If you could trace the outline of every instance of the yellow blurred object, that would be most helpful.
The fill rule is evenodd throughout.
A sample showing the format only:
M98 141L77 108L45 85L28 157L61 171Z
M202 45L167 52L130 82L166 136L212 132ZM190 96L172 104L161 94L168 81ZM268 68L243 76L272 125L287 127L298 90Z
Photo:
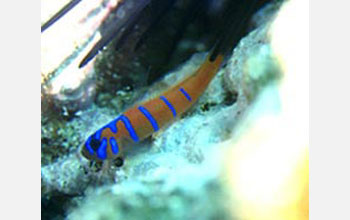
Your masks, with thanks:
M296 219L301 220L309 218L309 151L308 147L309 125L309 86L308 41L309 37L308 28L309 21L308 17L309 1L301 0L292 0L285 3L280 10L270 29L271 39L271 47L283 74L281 81L271 83L258 95L236 131L235 141L229 141L225 144L231 149L227 154L226 169L223 175L232 198L231 205L232 219L249 219L254 220L259 219L280 220Z
M288 139L287 134L279 138L277 137L287 130L280 129L278 133L278 126L268 129L266 125L272 121L266 117L267 122L263 120L249 130L248 134L240 139L231 150L226 172L229 176L228 181L232 198L232 211L235 219L308 219L308 178L309 174L308 165L308 149L306 145L300 145Z

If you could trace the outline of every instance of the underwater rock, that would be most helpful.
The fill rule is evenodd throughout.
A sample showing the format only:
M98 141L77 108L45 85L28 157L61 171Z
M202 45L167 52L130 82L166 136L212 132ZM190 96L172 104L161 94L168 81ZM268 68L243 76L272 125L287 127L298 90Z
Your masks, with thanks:
M46 86L51 88L45 90L50 94L45 94L43 102L49 102L44 99L50 99L52 104L50 109L47 109L48 112L53 110L57 113L61 113L63 116L67 117L73 114L78 111L83 109L90 105L93 101L95 97L96 91L96 87L95 82L91 77L87 77L83 79L76 83L72 80L68 80L59 86L60 90L56 92L53 91L59 82L60 79L55 79L58 81L54 81ZM67 74L70 79L74 77L74 73L65 73L59 76L64 78Z
M181 168L163 169L160 167L156 173L148 173L142 178L134 178L124 181L120 184L112 186L108 186L87 190L86 197L81 201L81 205L68 214L67 219L73 220L80 219L90 220L101 219L167 219L171 220L180 219L196 219L200 216L201 219L230 219L228 213L225 212L226 206L216 206L222 201L227 199L227 193L222 190L217 182L217 176L212 164L206 161L205 166L192 165L180 160L179 162L183 162Z
M64 157L49 165L43 166L41 170L42 192L42 196L50 196L51 193L59 192L65 194L72 195L76 195L82 193L86 188L89 181L88 175L84 171L83 167L84 165L75 154L73 154L67 157Z
M270 27L270 23L267 23L266 25L259 27L248 34L248 36L242 39L239 44L234 50L234 55L228 63L224 81L227 89L234 93L234 92L238 93L238 103L241 105L247 105L252 102L259 92L269 81L273 80L277 77L274 73L278 72L278 67L275 63L273 55L270 47L268 31ZM251 39L256 39L256 41L252 41Z

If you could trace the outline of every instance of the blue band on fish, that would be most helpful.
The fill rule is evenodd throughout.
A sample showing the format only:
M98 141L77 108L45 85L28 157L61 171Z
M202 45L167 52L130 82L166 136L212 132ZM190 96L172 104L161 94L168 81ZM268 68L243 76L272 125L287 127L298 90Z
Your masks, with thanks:
M119 150L119 149L116 139L113 137L111 137L109 141L110 143L113 154L116 154L114 155L118 154Z
M165 96L160 96L160 98L168 107L172 112L175 119L176 115L176 111L174 107L172 105L166 98Z
M97 155L99 159L103 160L107 158L107 140L108 139L104 138L103 139L100 146L97 151Z
M192 100L190 96L184 89L185 88L180 88L180 90L179 88L180 92L184 93L183 94L188 100L189 101L191 102Z
M124 124L129 133L131 138L136 142L140 141L139 140L139 139L129 119L125 115L121 115L119 118Z
M150 122L154 130L154 131L158 131L159 129L157 122L153 117L149 111L144 107L143 106L139 106L138 108L141 112Z

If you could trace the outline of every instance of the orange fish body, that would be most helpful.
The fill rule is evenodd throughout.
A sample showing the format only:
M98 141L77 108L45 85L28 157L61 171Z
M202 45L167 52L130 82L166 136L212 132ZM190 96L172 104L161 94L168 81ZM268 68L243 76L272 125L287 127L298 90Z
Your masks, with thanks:
M132 143L141 141L171 122L177 117L186 111L196 102L199 97L205 90L218 71L222 63L224 58L221 54L217 55L215 59L211 60L209 54L203 64L197 69L195 73L191 75L178 84L174 86L160 96L130 108L121 115L98 130L88 138L82 148L82 153L87 159L98 161L113 160L122 156L123 148L129 147Z

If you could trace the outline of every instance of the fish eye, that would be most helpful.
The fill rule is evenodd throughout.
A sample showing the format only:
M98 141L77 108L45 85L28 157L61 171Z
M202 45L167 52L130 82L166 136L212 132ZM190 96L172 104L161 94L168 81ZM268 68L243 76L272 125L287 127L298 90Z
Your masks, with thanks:
M123 166L124 162L123 158L119 157L117 157L114 162L116 167L120 167Z
M95 151L97 151L97 150L99 147L101 143L98 139L92 138L91 142L90 143L91 148Z

